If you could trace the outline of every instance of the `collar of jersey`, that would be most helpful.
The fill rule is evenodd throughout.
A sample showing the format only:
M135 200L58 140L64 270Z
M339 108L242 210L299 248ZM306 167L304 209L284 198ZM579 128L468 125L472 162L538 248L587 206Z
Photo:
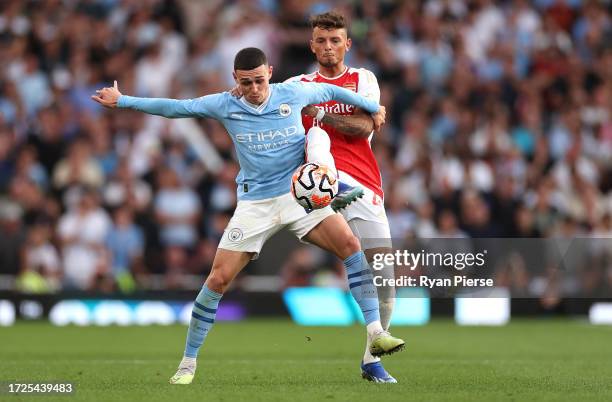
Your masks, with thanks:
M317 70L317 75L318 75L324 79L329 80L333 80L337 79L341 77L348 72L349 68L348 66L345 66L345 68L343 72L342 72L338 75L334 77L327 77L323 75Z
M244 105L255 111L259 113L261 113L267 105L271 96L273 88L272 86L268 87L270 88L268 96L262 104L258 106L251 103L246 100L244 96L241 97L240 100Z

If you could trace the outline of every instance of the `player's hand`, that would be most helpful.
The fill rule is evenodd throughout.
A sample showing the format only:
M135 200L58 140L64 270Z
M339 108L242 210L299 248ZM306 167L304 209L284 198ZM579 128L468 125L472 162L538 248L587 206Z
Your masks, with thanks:
M117 82L115 79L113 87L106 87L96 91L96 95L92 95L91 98L102 105L108 108L113 108L117 107L117 103L120 96L122 95L118 88Z
M301 110L301 114L307 116L309 116L314 118L317 114L319 110L318 108L312 105L307 105Z
M243 95L243 94L239 86L239 85L234 86L229 92L231 95L237 98L241 98Z
M385 107L381 105L380 109L377 113L373 113L371 116L373 120L374 124L374 131L379 131L385 123L386 121L386 111Z

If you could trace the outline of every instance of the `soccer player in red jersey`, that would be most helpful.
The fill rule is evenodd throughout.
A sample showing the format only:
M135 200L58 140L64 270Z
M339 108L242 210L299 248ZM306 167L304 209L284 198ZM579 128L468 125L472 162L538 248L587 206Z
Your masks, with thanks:
M368 114L352 106L332 101L320 105L308 106L302 110L304 127L307 132L306 158L308 162L323 163L337 170L339 181L350 186L348 193L356 189L365 191L363 197L355 199L342 199L343 191L341 188L336 208L344 216L353 232L360 240L367 259L371 263L375 254L391 252L390 230L384 207L382 184L380 171L370 145L373 134L380 128L380 121L375 122ZM311 17L312 35L310 45L318 63L318 71L290 78L288 82L296 80L334 84L354 91L368 98L380 101L380 90L376 78L373 73L363 68L351 68L344 64L345 53L349 51L352 43L348 37L346 24L342 15L332 12ZM386 372L379 359L369 354L369 338L361 366L363 378L378 382L397 382L394 378ZM378 288L379 306L382 327L387 330L389 326L395 299L394 288ZM386 277L394 277L394 265L372 273Z

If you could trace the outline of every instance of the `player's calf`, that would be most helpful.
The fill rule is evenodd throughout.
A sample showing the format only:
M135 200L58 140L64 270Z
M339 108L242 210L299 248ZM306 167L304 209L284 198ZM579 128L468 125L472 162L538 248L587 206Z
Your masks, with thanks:
M190 384L194 378L198 353L214 323L218 306L224 292L235 277L251 258L251 253L218 249L213 264L212 272L195 299L186 340L184 356L175 375L170 380L170 384Z
M214 323L219 302L223 294L210 290L205 283L195 300L190 321L185 348L184 356L175 375L168 381L172 384L190 384L195 374L196 366L196 361L199 351Z

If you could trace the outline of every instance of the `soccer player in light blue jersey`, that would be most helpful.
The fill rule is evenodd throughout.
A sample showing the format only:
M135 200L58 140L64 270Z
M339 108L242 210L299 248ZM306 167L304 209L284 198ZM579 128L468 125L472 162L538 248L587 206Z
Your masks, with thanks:
M176 373L169 381L173 384L190 384L194 377L198 352L214 322L219 301L231 282L250 260L256 258L266 240L285 226L299 238L333 253L344 261L350 289L363 314L368 332L373 338L371 352L375 355L391 353L402 348L405 341L393 337L381 327L377 295L368 264L357 239L342 216L333 212L330 206L307 213L290 195L291 175L304 161L305 136L300 113L304 106L335 100L354 105L370 113L376 120L379 107L377 103L338 86L300 82L277 84L269 84L272 71L263 52L256 48L246 48L237 53L234 63L234 76L244 95L239 99L226 92L185 100L142 98L121 95L116 80L114 86L98 90L92 99L109 108L128 108L169 118L190 117L210 117L221 122L233 140L241 169L237 177L238 204L218 246L211 271L194 303L184 354Z

